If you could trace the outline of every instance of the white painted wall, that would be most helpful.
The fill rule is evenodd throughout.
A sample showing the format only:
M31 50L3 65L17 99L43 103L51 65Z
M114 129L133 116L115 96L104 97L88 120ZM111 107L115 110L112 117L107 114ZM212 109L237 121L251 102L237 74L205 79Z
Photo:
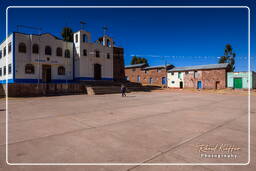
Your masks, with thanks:
M66 42L62 40L57 39L53 36L49 34L37 35L28 35L19 33L15 33L15 54L16 70L15 79L42 79L42 65L47 64L51 65L51 70L52 80L73 80L73 42ZM35 67L35 74L25 74L25 65L32 63ZM20 42L26 43L26 53L21 53L17 50ZM32 54L32 45L35 43L39 45L39 54ZM59 66L65 66L65 75L58 75L57 71ZM52 55L45 55L45 46L50 46L52 50ZM57 47L62 48L62 56L56 56L56 51ZM70 58L65 58L64 53L65 49L70 49ZM49 60L46 59L49 58Z
M173 88L180 88L180 83L182 80L183 84L183 88L184 86L184 76L185 72L180 72L180 78L178 78L178 74L179 72L169 72L167 74L167 81L168 87Z
M0 81L6 80L6 75L7 77L7 79L12 79L13 77L13 48L12 50L13 44L13 34L11 34L7 39L0 44L0 50L2 54L0 60L0 67L2 70L2 75L0 75ZM8 74L8 65L11 64L11 70L12 68L11 74ZM11 52L8 52L8 46L9 48L8 44L11 43ZM6 56L4 56L4 47L6 47ZM4 66L6 66L6 74L5 76L4 73ZM8 64L6 65L6 60Z
M84 30L77 31L79 32L74 33L75 57L75 77L77 78L82 77L86 77L93 78L94 76L94 64L100 64L102 67L102 78L109 78L113 79L113 42L111 38L107 36L103 36L103 43L97 42L96 43L92 42L91 41L91 36L89 32L85 32ZM81 35L86 34L88 38L88 42L83 42L83 37ZM108 39L111 40L111 47L108 47L106 43L104 42ZM100 57L96 57L95 51L97 50L100 52ZM85 48L87 51L87 56L84 56L83 51ZM76 35L78 35L78 42L76 42ZM107 58L107 54L109 54L110 58L108 60Z

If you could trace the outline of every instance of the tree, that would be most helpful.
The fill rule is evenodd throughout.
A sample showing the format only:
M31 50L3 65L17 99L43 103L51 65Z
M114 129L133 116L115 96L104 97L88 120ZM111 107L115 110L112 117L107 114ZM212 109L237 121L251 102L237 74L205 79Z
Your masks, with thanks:
M235 65L234 67L235 63L235 58L236 54L234 53L233 52L232 46L229 44L228 43L225 47L224 52L224 56L221 56L219 60L219 63L229 63L231 68L231 71L234 71L235 69Z
M145 63L148 67L148 62L146 58L139 57L135 56L134 55L131 61L131 65L136 64L140 64Z
M62 30L61 36L62 35L64 41L72 42L73 40L73 33L72 29L68 27L64 27Z

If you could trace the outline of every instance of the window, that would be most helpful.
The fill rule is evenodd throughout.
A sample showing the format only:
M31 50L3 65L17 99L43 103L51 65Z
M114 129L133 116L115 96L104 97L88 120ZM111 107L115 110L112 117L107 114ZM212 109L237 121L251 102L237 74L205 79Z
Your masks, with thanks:
M8 66L8 74L11 74L12 72L12 67L10 63Z
M11 53L11 41L8 45L8 54Z
M46 46L45 49L45 55L51 55L52 53L51 47L50 46Z
M197 78L198 76L198 72L196 71L194 71L194 78Z
M181 72L178 73L178 78L181 78Z
M136 71L136 68L133 68L132 70L133 72Z
M0 68L0 76L2 76L2 68Z
M111 47L111 43L108 39L107 41L107 46L110 47Z
M19 43L18 50L20 53L26 53L26 47L25 43L21 42L23 43Z
M171 72L171 75L174 75L174 72Z
M65 51L65 56L66 58L70 58L70 52L67 48Z
M32 53L37 54L39 53L39 48L38 44L33 44L32 49Z
M149 79L149 84L152 84L153 82L153 78L151 76Z
M2 57L2 50L0 50L0 60Z
M76 34L75 38L76 44L78 41L78 34Z
M28 74L34 74L35 71L34 66L33 64L26 64L25 69L25 73Z
M56 56L62 56L62 48L58 47L56 50Z
M111 54L107 53L107 59L110 59L110 55Z
M185 73L187 76L188 72L188 71L186 71Z
M58 75L65 75L65 68L63 66L59 66L58 69Z
M174 82L176 81L171 81L172 84L176 83Z
M6 75L6 66L4 66L3 74Z
M98 50L94 53L96 53L96 57L100 57L100 52Z
M137 78L137 82L140 82L140 76L138 74Z
M145 74L149 73L148 72L148 70L145 70Z
M83 42L88 42L88 38L86 34L83 34Z
M3 56L6 56L6 47L4 47L3 52Z
M86 56L87 56L87 50L85 48L83 51L83 55Z

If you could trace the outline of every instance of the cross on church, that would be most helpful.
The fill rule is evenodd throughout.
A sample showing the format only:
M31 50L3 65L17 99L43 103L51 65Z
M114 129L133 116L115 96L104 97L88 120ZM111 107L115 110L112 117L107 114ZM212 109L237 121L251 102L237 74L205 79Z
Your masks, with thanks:
M84 29L86 22L80 21L80 29L83 30L84 30Z

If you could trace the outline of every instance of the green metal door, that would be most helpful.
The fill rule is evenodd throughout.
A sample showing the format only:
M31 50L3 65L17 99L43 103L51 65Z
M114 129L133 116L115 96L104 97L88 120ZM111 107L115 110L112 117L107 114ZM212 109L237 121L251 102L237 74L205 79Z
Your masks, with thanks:
M238 89L242 88L242 78L234 78L234 88Z

